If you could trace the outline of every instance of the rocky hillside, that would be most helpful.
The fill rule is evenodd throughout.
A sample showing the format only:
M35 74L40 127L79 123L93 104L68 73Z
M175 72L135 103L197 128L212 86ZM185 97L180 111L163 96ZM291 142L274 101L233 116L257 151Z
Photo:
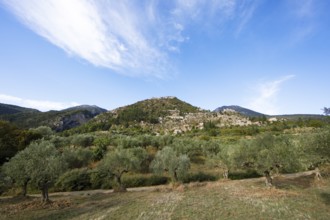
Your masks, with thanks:
M125 129L138 130L146 132L172 134L176 134L189 131L195 129L203 129L206 122L212 122L216 127L233 126L243 126L257 124L257 122L252 122L247 118L235 112L210 112L191 105L175 97L164 97L160 98L154 98L145 100L104 113L99 115L80 128L80 132L104 130L112 130Z
M51 127L54 131L61 131L73 128L83 124L87 122L93 118L97 115L101 113L106 112L106 110L98 107L94 106L83 105L58 111L54 111L42 112L36 110L16 111L11 111L11 114L8 114L10 111L6 111L7 114L0 115L0 120L8 121L20 127L25 128L32 128L37 127L42 125ZM2 104L3 108L12 109L21 109L21 107Z

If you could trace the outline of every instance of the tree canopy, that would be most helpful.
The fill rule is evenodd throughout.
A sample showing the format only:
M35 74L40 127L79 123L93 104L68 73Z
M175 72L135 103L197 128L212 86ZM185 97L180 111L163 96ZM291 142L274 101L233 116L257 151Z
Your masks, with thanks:
M330 115L330 108L324 107L323 110L324 114L326 115Z
M152 168L154 172L160 174L164 172L168 172L173 182L183 181L184 177L186 176L188 171L190 167L190 160L188 156L184 154L177 155L173 148L169 147L164 147L162 150L158 151L154 159L151 164L151 168Z
M123 174L132 171L138 170L141 168L141 164L147 159L147 155L146 151L142 148L134 148L128 149L118 148L117 150L111 151L101 160L98 169L98 171L111 178L114 178L115 182L114 189L118 191L125 191L126 187L122 183L121 179Z
M38 141L31 144L26 148L13 157L9 162L5 164L5 170L8 175L14 179L14 181L21 185L25 183L28 179L34 186L38 188L42 191L42 195L43 201L49 201L48 193L48 189L65 170L67 167L65 162L61 154L57 150L51 142L47 141Z

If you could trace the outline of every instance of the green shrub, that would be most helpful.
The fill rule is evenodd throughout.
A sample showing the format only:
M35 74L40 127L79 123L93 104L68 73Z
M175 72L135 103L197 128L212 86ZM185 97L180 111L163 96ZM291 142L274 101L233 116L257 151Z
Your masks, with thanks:
M92 145L94 140L94 136L93 135L85 134L80 134L73 136L71 142L72 145L77 146L83 147L87 147Z
M90 189L92 184L91 183L90 172L89 174L88 169L84 168L82 169L74 169L67 172L60 176L58 180L55 185L56 189L59 191L78 191L88 189Z
M217 177L213 175L202 172L197 172L199 173L192 173L188 174L186 178L184 179L184 183L195 182L213 181L217 180Z
M262 176L256 171L254 170L248 170L246 171L242 171L230 172L229 175L229 179L234 180L242 179L253 178L257 178Z
M168 177L157 175L149 175L135 174L137 175L125 176L124 176L122 180L123 184L127 187L134 187L149 186L167 184L169 180L169 178Z
M67 162L68 166L69 169L74 168L81 168L88 165L92 160L94 156L94 152L93 152L89 149L84 149L78 148L80 149L74 149L66 148L63 150L63 154L62 154L65 161Z
M103 173L102 172L98 172L93 170L94 171L90 171L90 176L91 188L94 189L111 189L113 184L111 179Z

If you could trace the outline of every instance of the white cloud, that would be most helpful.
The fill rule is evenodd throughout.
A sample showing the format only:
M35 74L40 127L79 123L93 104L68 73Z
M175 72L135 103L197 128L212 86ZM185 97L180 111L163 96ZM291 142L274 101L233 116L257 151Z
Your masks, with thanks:
M37 109L42 111L55 110L60 110L79 105L79 104L75 102L67 103L60 102L56 102L41 100L37 100L25 99L17 97L4 94L0 94L0 102L8 104L16 105L24 107Z
M164 78L174 71L170 57L171 53L180 51L180 45L189 39L189 32L185 32L188 26L210 24L215 26L232 19L242 20L238 23L240 31L251 17L255 8L253 3L244 4L251 0L212 0L208 1L200 0L174 0L170 1L148 0L99 0L95 1L89 0L49 0L45 1L35 0L2 0L5 6L14 14L29 28L53 44L66 51L69 55L83 59L99 67L109 68L119 73L134 76L150 76L160 78Z
M254 96L251 100L247 106L247 107L265 114L274 115L279 113L278 96L281 89L282 84L287 81L293 78L295 76L293 75L288 75L286 76L281 78L277 80L272 81L264 82L254 87L255 92Z

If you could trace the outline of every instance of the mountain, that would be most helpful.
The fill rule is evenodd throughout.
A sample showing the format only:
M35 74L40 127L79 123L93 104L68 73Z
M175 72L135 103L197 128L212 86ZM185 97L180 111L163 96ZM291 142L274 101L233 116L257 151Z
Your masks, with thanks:
M113 123L119 124L141 122L145 122L149 123L154 124L160 123L160 118L175 114L182 116L188 113L194 113L202 111L201 109L183 101L175 97L162 97L160 98L154 98L143 100L127 106L121 107L111 111L105 113L99 116L96 120L100 121L109 120Z
M2 109L14 109L11 111L3 111L5 114L0 115L0 120L8 121L20 127L25 128L34 128L40 126L47 126L51 127L54 131L61 131L73 128L83 124L87 122L93 118L101 113L108 111L96 106L83 105L70 108L59 111L55 111L41 112L37 110L24 110L24 108L17 106L12 107L11 105L2 104Z
M101 131L99 130L126 133L124 132L139 133L151 133L158 134L162 133L167 134L180 133L193 130L199 130L203 129L205 123L213 123L216 127L231 126L242 126L251 125L254 123L247 118L235 113L220 113L203 110L179 99L175 97L162 97L143 100L130 105L118 108L114 110L103 113L97 116L85 124L71 131L72 132L80 132Z
M21 107L19 106L6 104L0 103L0 115L6 115L20 113L35 112L39 112L38 110L34 109Z
M251 117L261 117L266 116L266 115L252 110L235 105L231 105L229 106L224 106L216 108L213 112L222 112L226 111L231 110L235 111L244 116Z

